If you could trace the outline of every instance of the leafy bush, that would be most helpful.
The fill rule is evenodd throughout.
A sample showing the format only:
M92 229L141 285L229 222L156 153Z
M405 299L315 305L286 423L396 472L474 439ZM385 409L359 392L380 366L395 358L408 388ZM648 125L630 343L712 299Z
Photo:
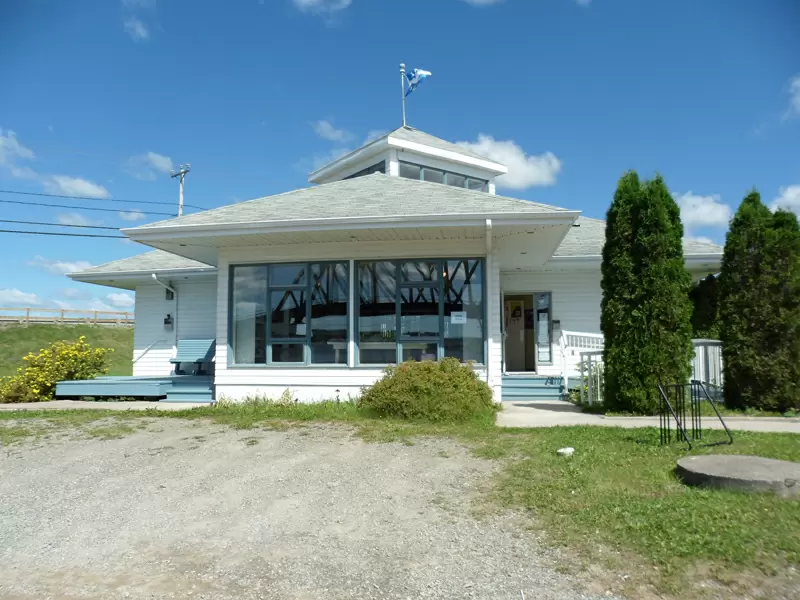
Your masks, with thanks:
M408 362L386 368L384 376L372 386L363 390L359 406L378 416L437 422L461 422L481 418L492 418L498 409L492 398L491 390L486 383L480 380L474 370L468 365L463 365L455 358L446 358L438 362Z
M71 343L63 341L55 342L48 348L40 350L38 354L30 353L22 359L26 364L19 368L16 375L0 379L0 402L36 402L52 400L58 381L90 379L107 372L106 357L113 350L101 348L92 348L82 335L77 341Z

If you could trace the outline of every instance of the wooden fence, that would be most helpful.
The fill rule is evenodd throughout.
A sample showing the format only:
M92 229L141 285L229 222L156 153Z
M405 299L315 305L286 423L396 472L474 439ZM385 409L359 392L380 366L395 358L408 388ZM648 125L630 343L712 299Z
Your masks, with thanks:
M56 309L30 307L18 308L0 307L0 323L21 323L25 324L38 323L83 324L116 325L123 325L132 326L135 322L134 313L109 311L91 310Z

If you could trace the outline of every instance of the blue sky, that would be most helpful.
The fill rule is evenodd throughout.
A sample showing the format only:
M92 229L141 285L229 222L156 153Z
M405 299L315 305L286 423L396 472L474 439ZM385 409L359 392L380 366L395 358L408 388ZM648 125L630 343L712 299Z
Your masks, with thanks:
M585 215L603 218L620 174L633 167L644 177L660 171L681 204L689 235L723 241L728 218L745 194L755 186L768 203L779 202L800 211L800 4L791 0L648 0L258 0L225 3L195 0L89 0L57 3L46 0L12 0L0 3L0 189L98 197L102 200L78 202L0 193L0 200L27 200L113 209L106 212L0 204L0 219L127 226L162 217L136 214L135 210L172 210L171 206L114 203L109 198L177 204L177 183L168 176L169 168L189 161L185 202L208 208L301 187L310 169L375 135L400 126L399 62L434 72L409 100L409 124L445 139L466 142L511 166L498 193L583 210ZM63 272L136 254L145 248L119 240L32 236L0 233L0 304L128 309L132 298L113 289L72 283ZM0 223L0 229L54 229Z

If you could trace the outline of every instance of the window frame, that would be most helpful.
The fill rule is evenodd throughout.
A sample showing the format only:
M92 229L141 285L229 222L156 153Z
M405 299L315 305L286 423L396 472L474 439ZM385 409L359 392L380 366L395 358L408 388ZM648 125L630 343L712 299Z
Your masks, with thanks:
M465 174L438 168L426 166L421 164L400 160L397 164L411 166L419 169L419 176L416 180L427 181L424 175L425 169L438 172L443 174L443 178L442 185L447 185L461 189L476 191L487 192L489 181L478 177L469 176ZM464 186L456 186L448 183L448 175L452 175L464 178ZM479 189L469 187L469 181L476 181L481 183L481 188ZM415 180L415 178L406 177L400 174L400 167L398 167L398 177Z
M480 261L483 278L481 282L481 304L483 361L468 361L480 368L486 367L488 352L488 322L487 289L488 276L485 257L447 257L445 258L367 259L354 261L354 277L360 275L360 265L378 262L392 263L395 270L395 363L362 363L360 349L360 280L355 280L355 293L351 301L354 306L354 325L353 337L355 345L355 359L354 368L381 369L391 365L401 364L403 355L403 342L425 342L437 344L437 361L444 358L445 344L445 279L443 275L444 266L451 261ZM402 289L436 288L438 295L438 336L414 336L402 335L401 296ZM407 262L431 262L437 265L437 281L403 282L401 264Z
M348 368L347 351L352 334L350 330L350 315L353 308L353 300L350 293L350 278L352 277L349 260L325 260L321 261L311 261L264 263L243 263L229 265L228 316L228 368L263 369L308 367L315 368L332 368L337 369ZM334 265L343 265L345 269L346 309L346 321L347 337L344 363L311 363L312 356L311 347L312 326L311 319L313 287L311 279L311 265L319 265L323 267ZM265 343L266 363L234 363L233 334L234 275L236 267L263 267L267 269L266 299L266 338ZM306 329L305 336L296 338L272 338L272 292L284 292L293 290L305 292L305 321ZM302 266L305 271L305 282L301 284L288 284L272 285L272 266ZM272 357L273 343L303 345L303 362L286 362L274 361Z
M553 293L551 289L546 291L538 291L532 292L532 299L534 315L534 339L535 365L538 372L539 365L552 366L555 364L553 330L554 313L553 308ZM548 335L549 343L550 361L539 361L539 342L538 340L539 328L537 313L537 307L536 302L538 296L544 296L548 296Z

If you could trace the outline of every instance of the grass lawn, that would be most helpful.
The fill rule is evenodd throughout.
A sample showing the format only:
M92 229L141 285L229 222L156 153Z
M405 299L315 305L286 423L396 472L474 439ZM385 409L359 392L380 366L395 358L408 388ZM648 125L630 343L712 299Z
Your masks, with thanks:
M777 598L784 594L782 586L800 585L800 500L782 500L772 495L702 490L683 486L672 474L676 460L687 453L680 444L659 447L657 430L592 427L564 427L530 430L499 429L487 420L466 425L413 423L370 418L351 403L323 403L314 405L247 404L180 411L113 414L106 411L48 411L0 413L0 442L12 444L36 434L35 421L43 420L51 427L81 427L99 419L118 419L119 426L94 436L103 439L135 431L133 420L143 417L205 419L237 428L301 426L308 421L335 421L353 425L361 437L372 442L399 441L412 445L418 436L447 436L463 441L479 456L500 462L501 468L476 509L476 514L505 509L520 509L533 516L532 527L543 530L550 543L565 547L577 570L599 568L609 580L609 588L641 597L664 594L690 598L719 597ZM735 445L696 449L693 453L737 453L800 461L800 435L737 432ZM558 457L555 450L570 445L577 450L571 458Z
M74 341L81 336L86 336L88 343L96 347L111 348L115 351L109 355L109 375L132 375L133 339L133 327L111 327L92 325L72 325L36 324L27 326L12 326L0 328L0 377L15 374L18 367L23 364L22 358L30 352L36 352L56 341Z

